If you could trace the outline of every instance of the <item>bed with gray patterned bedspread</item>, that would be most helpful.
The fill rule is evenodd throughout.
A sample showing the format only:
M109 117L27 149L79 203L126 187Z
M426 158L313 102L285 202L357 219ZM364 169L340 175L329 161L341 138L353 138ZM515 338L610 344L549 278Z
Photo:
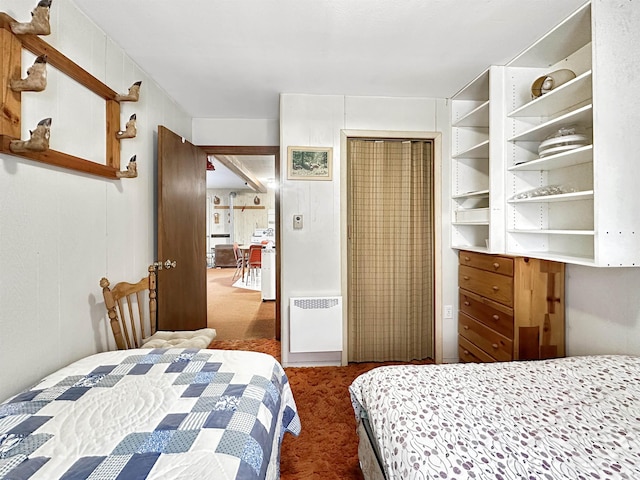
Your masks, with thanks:
M145 349L101 353L85 358L52 374L35 386L0 405L0 478L7 479L158 479L279 479L280 447L285 431L298 435L300 431L299 417L285 372L273 357L261 353L238 351L176 349Z
M540 361L483 364L415 365L380 367L358 377L350 387L351 398L358 422L368 419L380 453L383 473L388 480L439 479L527 479L615 479L640 480L640 356L583 356Z

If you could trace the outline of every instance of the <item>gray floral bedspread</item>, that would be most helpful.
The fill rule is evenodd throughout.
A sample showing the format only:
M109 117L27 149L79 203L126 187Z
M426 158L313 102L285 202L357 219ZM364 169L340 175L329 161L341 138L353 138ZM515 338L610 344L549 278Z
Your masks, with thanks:
M144 349L101 353L85 358L47 377L34 387L0 405L0 479L128 480L145 479L211 479L220 480L279 479L280 442L286 430L296 435L300 432L299 418L285 371L273 357L258 352L176 349Z
M416 365L380 367L358 377L349 388L357 420L368 417L379 447L387 480L436 479L524 479L528 480L585 479L640 479L640 356L587 356L528 362L504 362L489 364Z

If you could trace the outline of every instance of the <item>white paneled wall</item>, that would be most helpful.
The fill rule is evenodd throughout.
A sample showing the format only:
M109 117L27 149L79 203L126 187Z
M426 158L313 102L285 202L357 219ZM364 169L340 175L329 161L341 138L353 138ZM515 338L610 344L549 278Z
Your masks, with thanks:
M235 191L237 195L234 199L234 240L239 244L249 244L256 228L268 228L268 212L275 210L275 193L270 188L267 193L256 193L250 190L207 189L207 195L208 201L216 196L220 199L219 205L208 204L209 211L207 220L210 234L231 234L229 218L231 211L227 208L214 208L218 207L229 207L230 192ZM211 246L220 243L230 243L225 239L211 239ZM215 224L213 213L219 213L219 223ZM256 208L254 200L257 196L260 200L260 208Z
M133 112L137 114L138 137L122 141L121 154L123 169L132 155L137 155L139 177L135 179L108 180L7 155L0 156L0 363L12 367L0 369L0 400L20 391L47 374L83 356L115 347L107 321L99 281L104 275L113 280L141 278L154 258L156 151L157 125L161 124L187 138L191 138L191 118L68 0L55 0L51 10L52 34L43 39L114 90L124 93L134 81L142 80L140 102L122 104L121 120L122 126ZM40 94L25 93L22 113L24 138L41 118L52 117L51 148L104 163L104 102L54 70L50 70L48 89ZM35 5L21 0L0 0L0 10L24 22ZM33 56L25 52L24 71L33 61Z
M197 145L228 145L251 146L271 146L278 145L279 129L279 123L278 119L232 119L210 118L193 118L193 143Z
M300 354L289 352L288 306L290 297L305 297L341 295L342 242L346 235L341 225L341 210L345 200L342 196L341 130L400 132L441 132L447 139L442 142L444 148L448 143L448 111L444 99L330 96L283 94L281 98L280 146L283 163L281 179L281 263L282 288L281 292L283 361L286 365L336 363L341 362L341 352ZM287 146L333 146L333 181L291 181L286 179L286 158ZM447 273L454 271L457 259L446 242L442 250L443 267L439 275L446 280L441 295L443 303L456 304L455 278ZM451 320L442 326L443 359L456 359L457 325ZM442 184L445 191L443 198L447 199L449 180L448 164L442 166ZM293 230L292 216L301 213L304 218L304 229ZM442 151L443 159L449 155L447 149Z
M637 292L640 288L640 268L597 268L572 265L566 265L566 348L567 356L598 354L627 354L640 355L640 296Z

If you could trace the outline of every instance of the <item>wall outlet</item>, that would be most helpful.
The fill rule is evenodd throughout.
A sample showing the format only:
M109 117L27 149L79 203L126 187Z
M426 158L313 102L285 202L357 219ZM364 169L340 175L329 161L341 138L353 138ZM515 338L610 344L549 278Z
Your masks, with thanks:
M453 309L452 305L445 305L444 308L444 315L443 315L445 319L452 319L453 317Z
M296 229L302 229L303 227L303 216L300 214L295 214L293 217L293 228Z

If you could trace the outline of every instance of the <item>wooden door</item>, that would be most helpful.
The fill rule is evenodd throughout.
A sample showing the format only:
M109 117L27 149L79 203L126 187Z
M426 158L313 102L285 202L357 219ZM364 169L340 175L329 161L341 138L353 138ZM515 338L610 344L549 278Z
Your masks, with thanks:
M167 261L176 262L176 268L163 268L158 271L158 330L193 330L207 327L206 272L206 247L205 243L206 221L206 153L163 126L158 127L158 166L157 181L158 195L157 228L157 246L158 260L163 263Z

